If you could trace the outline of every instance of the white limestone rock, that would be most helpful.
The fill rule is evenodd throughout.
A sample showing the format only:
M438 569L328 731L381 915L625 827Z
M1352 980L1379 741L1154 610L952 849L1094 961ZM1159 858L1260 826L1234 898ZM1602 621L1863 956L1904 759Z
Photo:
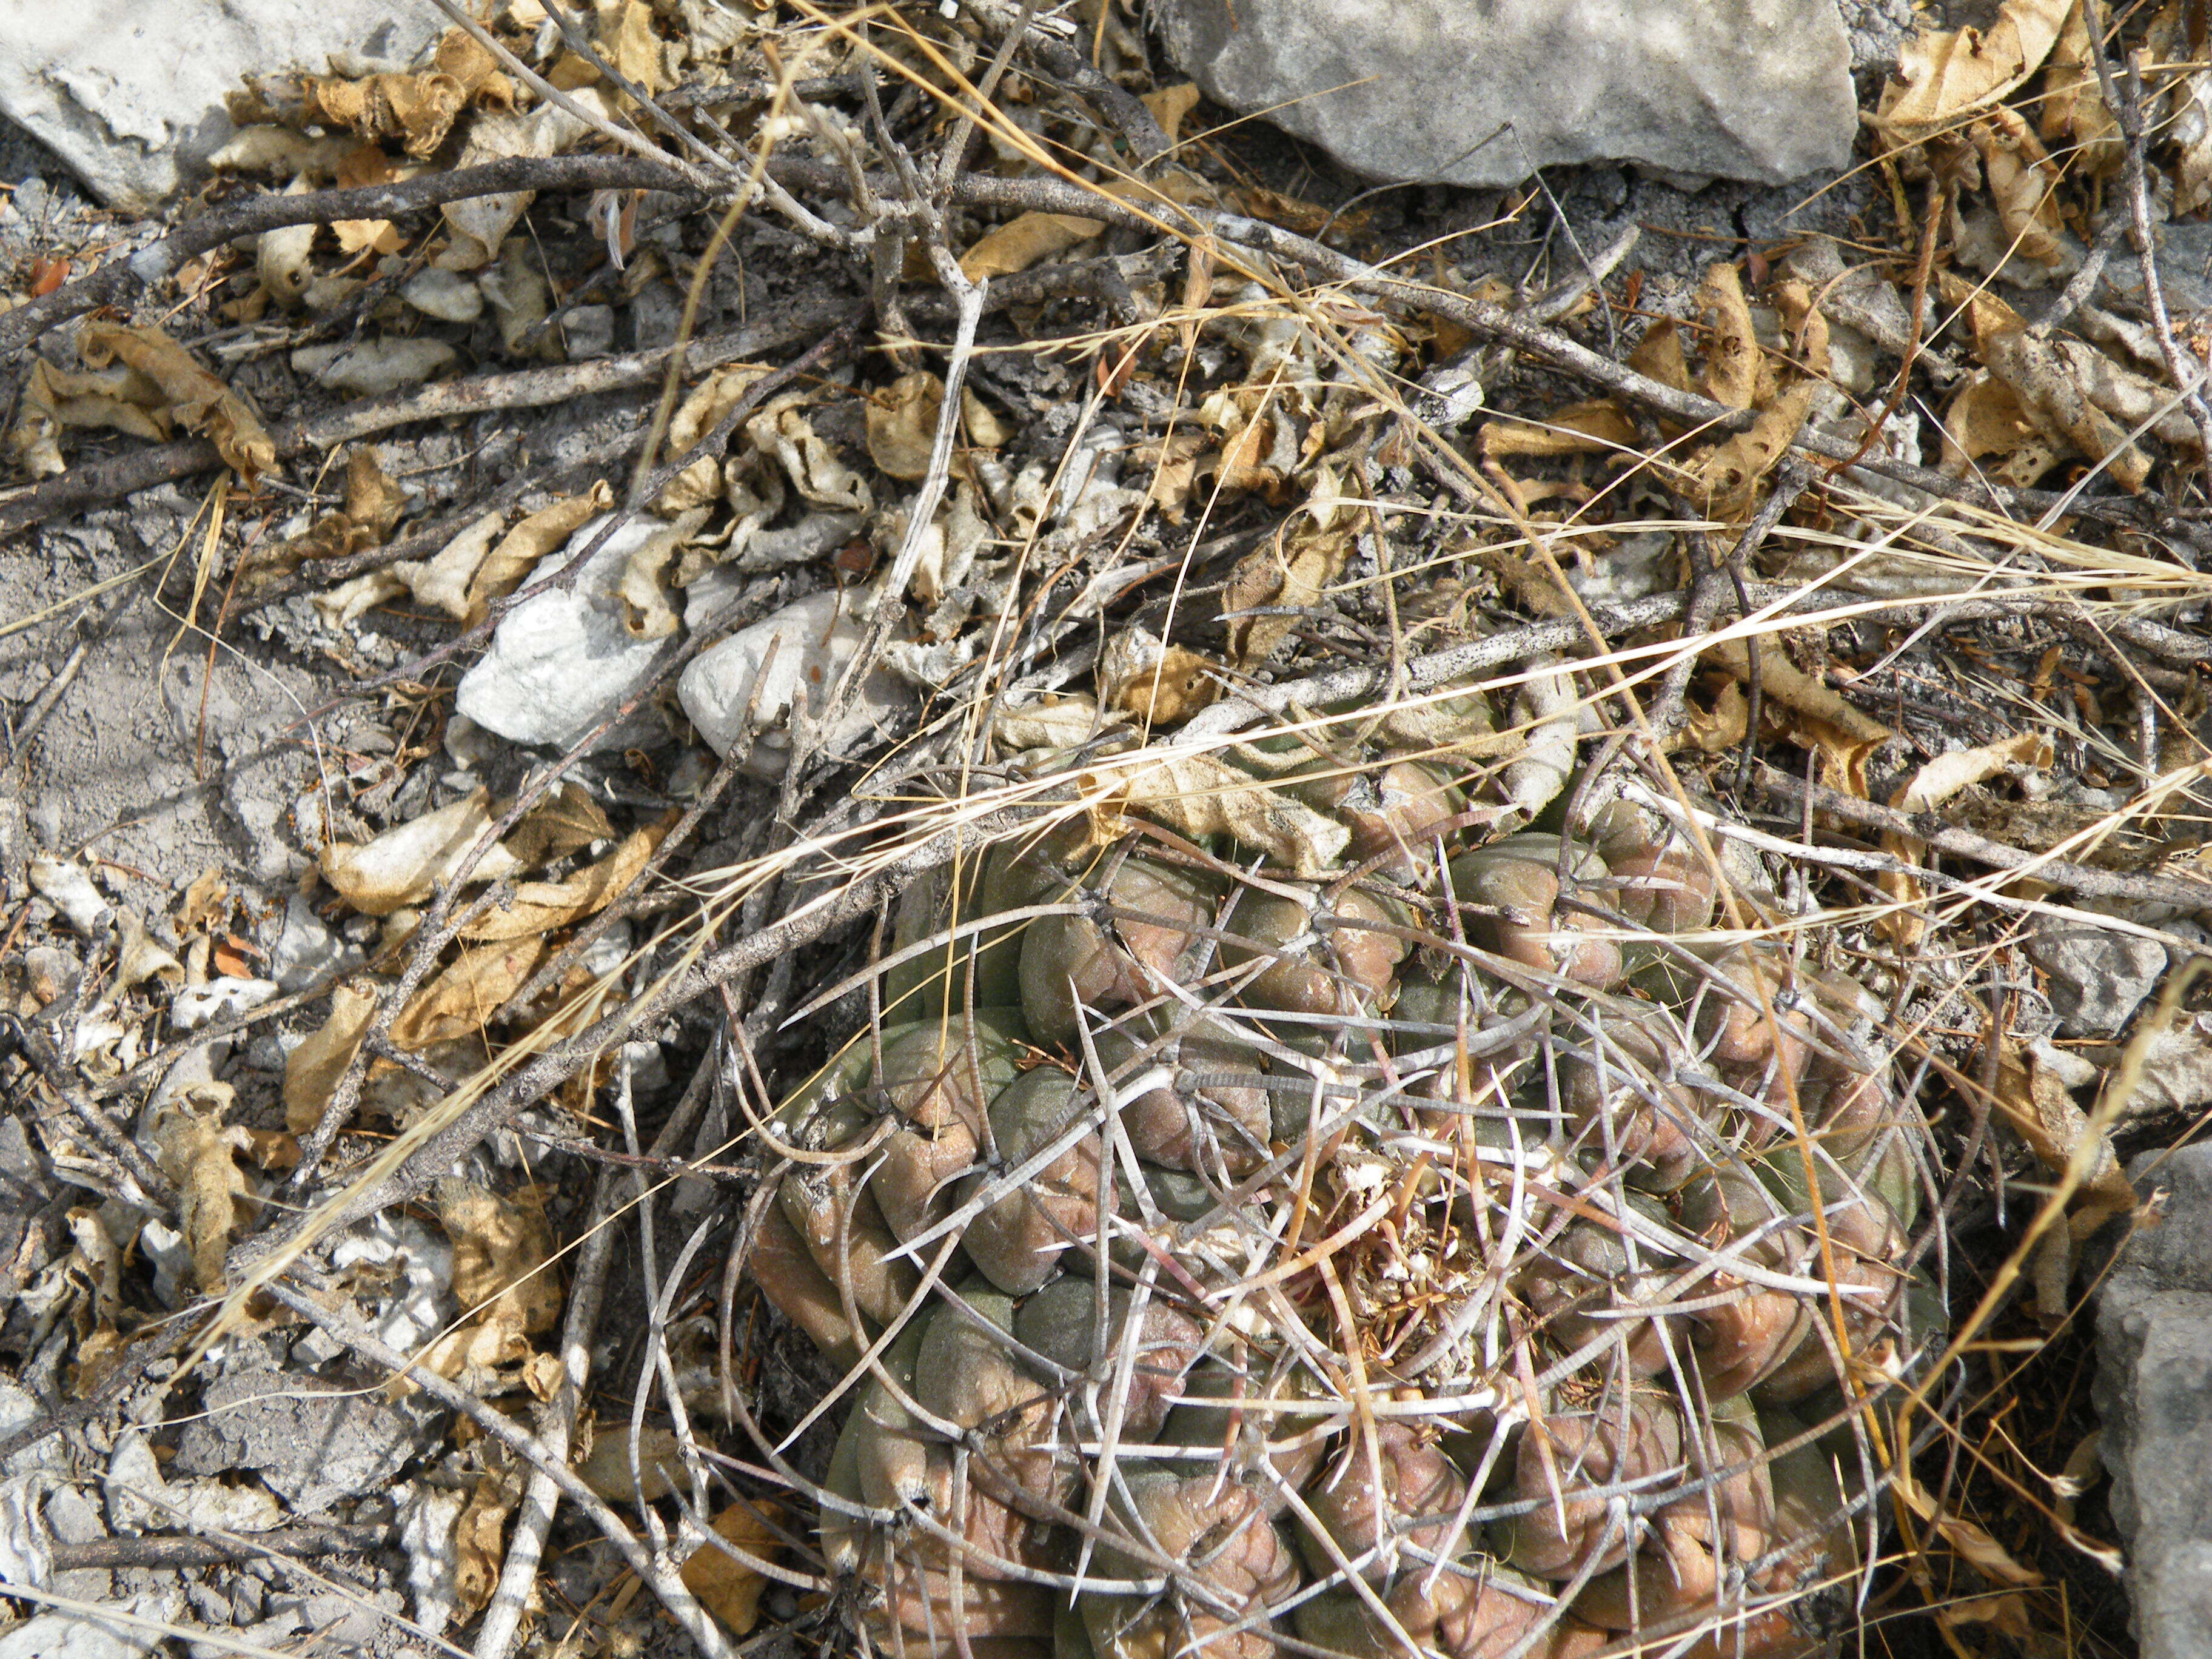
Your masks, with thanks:
M568 591L555 587L525 601L500 622L486 655L463 678L456 696L457 710L479 726L519 744L568 749L645 684L665 641L635 638L629 632L617 587L630 553L669 526L642 514L620 526L584 566ZM577 550L587 545L606 520L604 516L586 522L561 550L541 562L536 575L556 569ZM595 747L622 746L638 737L641 723L633 719L609 729Z
M349 54L376 67L403 66L449 25L431 0L176 0L85 7L45 0L0 0L0 112L46 143L109 207L139 211L171 194L235 132L224 103L225 94L242 90L243 76L297 69L328 74L331 53Z
M694 659L679 680L678 699L701 735L720 754L727 756L750 732L755 740L742 769L757 778L781 778L787 766L793 744L790 726L794 704L803 696L810 717L818 717L866 636L864 589L825 592L801 599L731 636ZM862 678L847 714L819 738L830 753L842 753L870 740L910 698L890 675L878 669Z
M1321 146L1352 170L1381 179L1495 186L1519 182L1537 167L1566 163L1630 161L1668 177L1780 183L1847 164L1857 122L1849 40L1835 0L1155 0L1154 18L1171 58L1218 102L1267 118Z

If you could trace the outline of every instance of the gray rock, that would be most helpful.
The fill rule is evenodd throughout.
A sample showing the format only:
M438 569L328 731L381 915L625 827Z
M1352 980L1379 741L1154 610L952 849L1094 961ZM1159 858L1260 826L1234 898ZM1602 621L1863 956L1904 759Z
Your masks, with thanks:
M2135 1093L2128 1100L2125 1109L2130 1118L2195 1113L2212 1103L2212 1012L2177 1015L2171 1025L2151 1041L2145 1053Z
M2168 964L2166 950L2157 942L2087 924L2049 919L2039 926L2025 947L2029 958L2046 975L2046 988L2062 1035L2071 1037L2111 1036L2120 1030L2154 987Z
M2166 1192L2160 1218L2134 1229L2106 1281L2098 1311L2099 1367L2093 1397L2104 1420L2100 1451L2112 1481L2110 1504L2127 1560L2126 1575L2142 1659L2197 1659L2212 1651L2212 1373L2205 1358L2212 1352L2212 1145L2196 1145L2172 1153L2146 1153L2130 1169L2139 1193L2148 1199L2154 1185Z
M372 1492L388 1483L418 1448L418 1430L407 1416L374 1395L341 1392L313 1377L270 1370L238 1373L216 1379L206 1390L203 1414L189 1421L181 1431L172 1471L185 1475L212 1475L244 1468L255 1471L302 1515L312 1515L342 1499Z
M48 147L108 206L138 210L169 195L235 131L222 101L247 76L300 68L323 74L334 52L404 62L441 33L447 22L430 0L178 0L102 8L95 14L52 0L0 0L0 111Z
M361 950L343 941L324 923L304 896L295 893L289 898L282 928L270 952L270 977L287 994L299 991L331 975L350 971L365 959Z
M793 739L788 726L795 706L803 702L810 716L819 718L841 677L866 639L860 590L824 591L796 602L725 640L695 659L680 678L678 693L685 712L708 744L724 757L750 738L752 745L742 769L755 777L780 778L788 765ZM823 750L843 754L872 738L909 698L890 675L878 668L861 678L845 716L817 738Z
M1214 99L1238 110L1259 111L1361 173L1386 179L1491 185L1516 183L1538 167L1589 161L1626 161L1670 174L1778 183L1847 165L1858 119L1849 45L1835 0L1162 0L1155 13L1170 56Z
M640 640L629 634L617 589L629 554L669 527L657 520L641 516L623 524L586 564L567 592L554 587L526 601L501 621L486 655L466 673L457 691L456 708L476 724L520 744L568 748L646 683L665 641ZM539 568L548 573L595 537L605 519L589 520ZM621 746L636 734L637 722L609 730L598 746Z

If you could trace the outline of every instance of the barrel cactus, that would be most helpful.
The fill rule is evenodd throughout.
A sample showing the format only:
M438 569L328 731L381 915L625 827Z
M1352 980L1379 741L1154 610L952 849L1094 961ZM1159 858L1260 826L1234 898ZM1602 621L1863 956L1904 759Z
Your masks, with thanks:
M1769 1656L1820 1651L1878 1538L1867 1491L1884 1455L1875 1397L1926 1352L1942 1312L1909 1248L1926 1182L1925 1130L1879 1042L1879 1005L1820 959L1816 936L1730 908L1713 849L1587 775L1547 804L1507 773L1489 704L1464 690L1416 732L1359 709L1221 752L1261 796L1328 829L1324 867L1142 802L1085 810L1115 744L1018 757L1031 777L1081 777L1078 805L911 888L870 994L878 1015L763 1127L770 1168L746 1218L752 1278L845 1375L842 1429L817 1493L821 1545L855 1634L901 1659L1259 1659L1285 1653L1554 1659L1626 1649Z

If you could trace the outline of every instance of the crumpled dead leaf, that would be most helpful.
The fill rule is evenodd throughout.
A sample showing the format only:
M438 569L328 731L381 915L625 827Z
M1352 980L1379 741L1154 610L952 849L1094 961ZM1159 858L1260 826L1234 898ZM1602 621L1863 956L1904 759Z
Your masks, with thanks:
M769 371L763 365L737 362L716 369L686 395L670 424L666 447L672 455L686 453L734 408L749 389ZM716 502L722 494L722 467L717 457L702 456L672 479L655 502L655 510L665 516Z
M524 868L537 868L582 850L597 842L612 840L616 832L605 811L589 791L575 782L567 781L544 797L526 813L502 843Z
M495 507L462 529L428 561L398 561L388 568L392 577L405 585L418 602L434 607L456 618L465 617L469 606L469 586L504 525L504 514Z
M924 369L904 374L867 402L866 415L866 441L872 458L884 473L903 481L917 481L927 476L944 399L944 385L938 376Z
M531 1357L530 1337L553 1328L562 1316L562 1292L557 1273L551 1267L552 1238L539 1188L526 1188L505 1199L463 1177L441 1180L436 1190L440 1222L453 1245L453 1293L468 1315L466 1322L439 1337L422 1352L423 1367L479 1393L498 1392L517 1380L511 1370Z
M2051 743L2040 732L2028 732L1990 744L1939 755L1921 766L1894 794L1891 805L1901 811L1916 814L1933 811L1968 787L2021 767L2046 769L2053 757ZM1915 948L1926 932L1926 919L1915 908L1924 890L1916 878L1902 872L1884 872L1876 876L1880 887L1903 908L1880 920L1882 929L1907 952ZM1917 865L1926 853L1925 844L1915 838L1885 831L1882 840L1883 849L1909 865Z
M737 1637L747 1636L757 1624L759 1602L767 1582L765 1576L708 1542L702 1544L680 1571L681 1581L708 1611ZM738 1501L715 1516L711 1527L717 1536L756 1556L773 1559L782 1546L772 1522L781 1517L781 1510L771 1505Z
M1996 212L2008 256L2026 259L2051 270L2071 269L2075 257L2065 240L2057 188L2064 175L2022 116L2011 108L1999 107L1971 125L1966 134L1981 161L1984 179Z
M555 502L524 518L494 547L470 577L464 621L471 628L484 618L492 602L518 589L543 556L562 544L585 522L608 509L612 501L611 485L601 479L585 492Z
M395 1018L389 1030L393 1044L412 1052L479 1033L490 1016L525 984L550 953L550 945L540 936L484 943L464 952L425 985Z
M225 386L155 325L131 325L97 321L86 323L78 337L79 356L94 369L120 362L157 387L168 414L188 428L209 437L225 462L248 483L276 465L276 448L259 417L240 395Z
M318 1126L341 1077L360 1048L376 1011L377 997L365 981L340 983L332 992L331 1010L322 1026L311 1034L287 1055L282 1093L287 1126L295 1135L309 1134Z
M465 798L383 833L367 843L331 842L323 849L320 861L323 876L357 911L379 917L425 900L459 868L471 848L491 827L489 790L481 787ZM488 848L471 872L471 880L487 882L514 872L520 867L513 854L497 844Z
M673 521L655 531L629 554L615 591L623 606L625 628L633 637L646 640L669 638L683 626L671 603L665 578L670 568L705 522L711 509L699 506L678 514Z
M234 1091L227 1084L202 1082L179 1091L158 1109L152 1127L159 1166L178 1188L179 1212L198 1283L204 1293L218 1293L225 1285L225 1255L252 1194L246 1176L235 1163L235 1152L253 1151L253 1138L244 1127L224 1126L222 1119L234 1102Z
M1999 483L2017 488L2032 487L2070 452L2070 446L2052 441L2032 416L2016 391L2004 380L1984 371L1968 380L1945 410L1941 469L1950 477L1984 476Z
M514 89L490 52L466 32L453 27L441 39L430 67L421 72L387 72L352 79L338 76L306 77L302 88L311 118L349 130L368 143L398 140L409 155L427 161L441 147L459 114L471 102L512 108Z
M599 1496L617 1504L654 1501L679 1488L684 1480L684 1465L677 1438L668 1429L647 1424L635 1437L637 1473L633 1476L630 1451L632 1437L628 1422L604 1426L594 1434L586 1453L574 1464L579 1478Z
M1131 626L1114 635L1107 642L1097 671L1101 693L1109 705L1124 710L1150 726L1164 726L1179 723L1218 699L1221 686L1211 672L1215 666L1200 654L1179 645L1166 645L1145 629Z
M77 374L57 368L43 358L33 358L9 444L21 464L32 477L56 476L67 469L58 440L63 428L112 429L155 442L169 436L167 408L157 386L125 365Z
M2034 74L2051 52L2075 0L2007 0L1988 29L1934 30L1918 33L1904 44L1895 79L1886 88L1875 122L1897 144L1916 141L1971 112L1995 104Z
M1867 715L1822 681L1798 668L1773 639L1761 641L1759 659L1759 682L1763 696L1826 727L1848 744L1872 745L1887 741L1893 734L1889 728ZM1729 639L1716 642L1703 653L1706 659L1721 664L1740 680L1748 681L1750 656L1743 639Z
M1294 615L1243 615L1261 609L1303 610L1318 603L1330 584L1342 573L1352 539L1347 529L1322 526L1304 517L1260 550L1241 559L1223 591L1222 614L1227 624L1230 660L1241 670L1263 664L1288 640L1300 619Z
M873 510L873 494L866 479L844 462L831 446L817 434L799 396L780 399L744 423L747 438L757 448L775 457L793 485L805 500L817 506L861 513Z
M1103 233L1104 222L1085 216L1031 210L992 229L973 245L959 261L963 273L970 282L1018 273L1066 252Z
M489 1605L498 1584L504 1558L504 1534L507 1520L520 1500L525 1485L519 1469L497 1467L481 1473L454 1527L453 1542L456 1558L453 1583L454 1618L465 1623Z
M1261 852L1298 878L1316 878L1339 863L1350 839L1345 826L1215 755L1157 748L1147 751L1133 765L1100 772L1085 780L1085 793L1093 783L1108 794L1107 814L1133 810L1193 839L1223 834Z
M2148 479L2152 461L2100 404L2095 393L2100 390L2111 400L2124 372L2084 343L2039 338L2024 330L1995 337L1985 344L1983 355L1990 372L2013 390L2022 411L2046 439L2084 459L2105 462L2114 480L2132 493L2140 491Z
M475 940L506 940L532 937L570 925L604 908L633 883L674 822L673 816L633 833L605 857L557 883L526 883L518 885L509 903L489 910L462 931L462 937Z
M562 106L547 102L526 115L501 111L483 112L471 123L457 167L465 169L518 156L545 157L566 152L593 129ZM460 271L477 270L494 260L510 231L535 198L535 191L525 191L447 203L440 210L453 235L448 248L436 261L442 269ZM604 91L583 86L568 93L571 99L587 108L596 102L602 114L611 113Z

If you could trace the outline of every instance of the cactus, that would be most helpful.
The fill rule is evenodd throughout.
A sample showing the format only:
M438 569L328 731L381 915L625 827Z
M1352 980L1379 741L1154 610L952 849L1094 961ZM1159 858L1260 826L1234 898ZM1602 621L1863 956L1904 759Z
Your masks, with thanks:
M1872 1377L1907 1370L1929 1340L1932 1297L1900 1265L1923 1186L1924 1128L1870 1041L1862 993L1781 943L1715 933L1720 876L1705 851L1616 801L1557 829L1479 838L1538 811L1525 777L1494 783L1453 757L1452 728L1498 747L1479 693L1456 692L1419 731L1370 718L1351 757L1281 738L1237 751L1254 778L1341 827L1343 852L1321 876L1287 871L1234 840L1137 831L1105 842L1075 818L915 886L900 909L878 1034L862 1034L776 1114L769 1145L805 1155L771 1170L750 1267L763 1293L837 1364L862 1367L825 1480L820 1537L853 1621L879 1650L932 1659L1270 1659L1282 1644L1349 1656L1564 1659L1663 1635L1684 1650L1785 1656L1819 1649L1810 1588L1857 1563L1841 1474L1858 1474L1847 1427L1813 1441L1792 1406L1844 1419Z

